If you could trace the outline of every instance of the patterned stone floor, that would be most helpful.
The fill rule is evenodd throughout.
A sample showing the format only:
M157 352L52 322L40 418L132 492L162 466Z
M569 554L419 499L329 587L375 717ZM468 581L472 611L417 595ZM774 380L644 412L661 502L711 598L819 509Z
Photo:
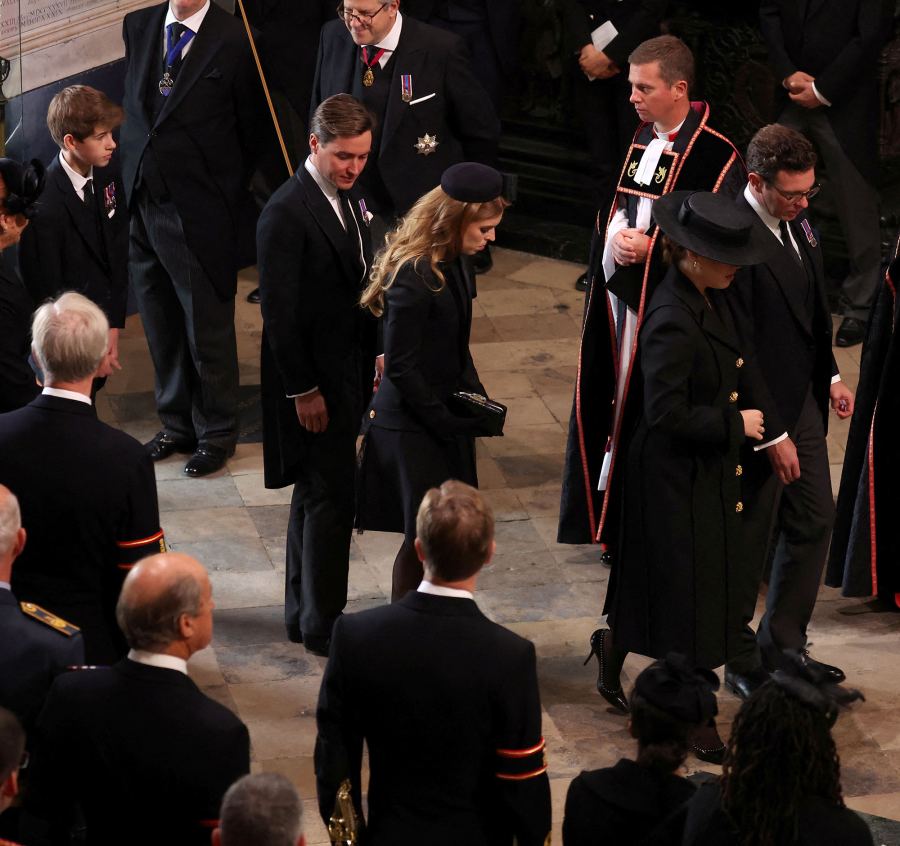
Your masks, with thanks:
M496 512L498 555L482 579L476 601L490 617L536 642L554 803L554 840L558 843L567 783L581 770L610 764L634 751L623 718L611 713L594 690L595 667L582 668L590 633L596 627L607 577L594 548L556 545L555 536L561 469L576 361L583 297L572 288L581 267L497 248L493 273L479 278L479 295L474 305L473 356L488 392L510 406L506 437L478 443L479 477ZM310 844L328 843L316 810L312 757L315 733L315 704L324 661L285 641L282 620L284 545L290 489L271 491L263 488L261 443L241 443L226 470L202 481L182 477L183 458L175 457L157 466L162 524L171 548L193 554L210 569L217 603L214 644L191 660L191 674L210 694L234 709L251 728L254 769L286 773L297 785L307 803L306 827ZM816 654L845 668L851 683L863 689L868 700L842 716L836 729L848 804L857 809L900 821L900 673L896 672L900 615L875 612L865 601L841 599L836 591L822 588L811 631ZM158 430L151 397L152 371L139 317L132 316L121 339L123 370L112 378L97 403L100 415L145 441ZM353 539L348 613L385 602L390 590L390 569L400 536L368 532ZM243 301L256 279L251 271L241 276L236 320L242 384L258 385L261 321L258 308ZM829 447L834 485L839 479L848 425L833 419ZM856 386L859 347L837 353L844 379ZM737 700L723 691L719 700L725 733L737 709ZM647 660L633 657L626 663L626 688ZM875 842L899 844L889 830Z

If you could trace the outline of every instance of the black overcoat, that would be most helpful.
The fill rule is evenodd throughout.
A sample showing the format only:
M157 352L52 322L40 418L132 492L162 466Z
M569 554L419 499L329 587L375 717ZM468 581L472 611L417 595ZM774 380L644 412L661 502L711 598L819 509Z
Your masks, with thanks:
M898 312L897 285L900 281L899 245L872 310L867 338L862 354L860 375L853 418L851 422L837 503L837 510L825 583L840 588L845 596L878 596L894 608L900 608L900 528L895 517L898 512L897 478L900 471L900 450L897 439L900 423L900 347L896 335Z
M714 668L726 661L728 633L737 631L740 606L731 571L742 566L739 449L744 439L743 422L738 409L744 363L727 308L711 309L691 282L674 268L669 271L653 298L640 332L641 365L644 378L644 411L629 446L625 476L621 544L607 603L618 648L662 659L670 650L684 654L692 665Z
M318 706L315 760L319 807L324 820L331 814L337 789L343 778L351 779L356 807L360 808L360 777L364 740L369 751L368 830L360 842L369 846L507 846L515 835L520 846L543 846L550 835L550 800L541 727L541 711L533 644L486 618L473 600L411 591L398 603L339 617L333 629L330 658L323 677Z
M204 695L188 676L175 669L151 666L125 659L113 666L65 674L56 680L39 719L26 808L29 818L51 824L51 843L68 843L62 836L78 805L87 825L87 845L128 842L137 846L165 843L180 846L206 846L210 841L210 829L216 825L223 794L236 779L249 772L249 736L246 726L226 707Z
M344 230L331 205L311 175L303 166L275 193L262 213L257 230L261 302L264 325L261 349L261 383L264 429L264 463L266 487L280 487L295 484L297 467L308 447L322 436L308 432L299 423L292 397L318 387L328 408L329 428L349 433L351 441L356 437L371 391L374 369L376 321L358 305L372 255L370 233L359 207L359 197L353 193L349 203L357 222L349 221L349 231ZM359 260L361 239L365 265Z
M82 197L78 196L57 155L47 167L45 187L39 201L38 213L23 233L18 252L20 273L35 307L65 291L78 291L102 308L112 328L122 328L125 322L128 285L128 212L121 177L115 164L93 170L93 188L98 208L97 221L92 219Z
M0 413L12 411L28 404L40 391L29 363L32 304L29 294L17 274L8 263L6 256L0 254Z
M442 287L425 257L416 268L411 262L401 267L393 284L386 290L383 329L385 364L384 377L366 415L367 432L362 455L358 522L360 527L383 531L406 531L408 538L415 538L415 512L425 492L452 477L477 486L474 452L474 419L454 414L447 401L452 392L463 390L484 394L469 349L474 281L466 263L459 259L442 265L446 281Z

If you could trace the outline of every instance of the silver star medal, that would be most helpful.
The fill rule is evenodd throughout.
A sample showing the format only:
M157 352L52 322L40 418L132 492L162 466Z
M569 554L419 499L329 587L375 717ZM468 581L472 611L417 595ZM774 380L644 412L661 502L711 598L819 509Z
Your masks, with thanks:
M426 133L423 137L418 138L418 142L414 145L418 153L426 156L434 153L439 143L437 136Z

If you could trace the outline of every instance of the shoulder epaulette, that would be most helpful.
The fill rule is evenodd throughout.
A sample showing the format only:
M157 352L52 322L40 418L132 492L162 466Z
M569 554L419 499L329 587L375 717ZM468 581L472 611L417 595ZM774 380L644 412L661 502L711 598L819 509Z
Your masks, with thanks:
M68 637L71 637L80 632L80 628L37 605L31 602L21 601L20 606L22 613L46 625L56 631Z

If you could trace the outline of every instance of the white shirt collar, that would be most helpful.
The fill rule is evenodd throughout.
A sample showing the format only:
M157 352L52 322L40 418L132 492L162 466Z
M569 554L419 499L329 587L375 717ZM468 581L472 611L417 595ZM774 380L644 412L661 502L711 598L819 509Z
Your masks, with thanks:
M77 195L83 200L83 189L88 180L93 180L93 168L92 165L87 176L84 176L70 166L66 160L61 150L59 156L60 163L64 171L70 180Z
M398 11L394 24L386 36L374 46L379 49L382 48L388 51L396 51L399 41L402 28L402 14ZM389 53L387 57L383 57L382 62L391 55Z
M322 175L313 164L311 156L308 156L304 164L305 168L311 175L318 186L329 200L336 200L338 197L338 190L336 186Z
M4 581L0 581L0 590L6 590L11 591L11 587L10 583Z
M682 122L665 133L664 133L669 141L669 143L674 143L674 139L680 131L686 119L686 117ZM659 136L663 134L656 123L653 123L653 131Z
M42 394L44 395L73 400L84 403L88 405L93 405L90 396L72 391L50 387L43 387Z
M474 599L474 595L470 591L435 585L427 580L423 579L417 589L418 592L440 596L456 598Z
M744 196L750 206L768 228L781 240L780 225L780 220L769 213L767 209L761 204L752 192L749 182L745 187L744 192Z
M184 659L175 656L141 650L131 649L126 657L130 660L145 665L174 670L182 673L188 676L187 663Z
M196 33L198 32L203 21L210 7L210 0L208 0L199 11L180 22L186 27ZM179 22L178 21L173 12L170 5L167 11L163 27L167 27L171 23Z

